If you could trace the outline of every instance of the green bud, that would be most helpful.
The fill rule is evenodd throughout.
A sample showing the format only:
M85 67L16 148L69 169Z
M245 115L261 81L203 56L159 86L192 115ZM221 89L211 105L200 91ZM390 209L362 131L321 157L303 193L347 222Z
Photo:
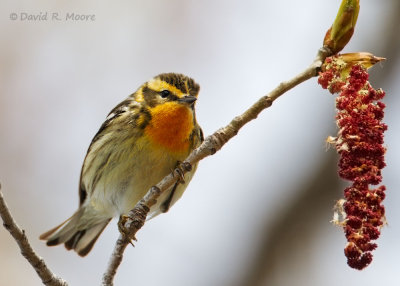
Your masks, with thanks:
M359 0L342 0L342 2L335 20L333 24L329 30L328 30L324 39L324 46L329 48L335 54L341 51L347 44L352 37L357 20L360 6L359 5Z

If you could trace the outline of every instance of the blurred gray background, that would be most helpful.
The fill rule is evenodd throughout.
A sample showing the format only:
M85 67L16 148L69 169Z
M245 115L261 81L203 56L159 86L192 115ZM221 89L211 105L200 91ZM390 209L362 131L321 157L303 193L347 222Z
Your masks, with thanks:
M312 61L340 5L340 0L266 1L80 1L49 1L1 1L0 104L0 180L5 198L16 220L25 231L37 253L45 259L52 270L73 285L99 285L118 234L115 219L107 228L88 257L83 259L61 247L48 248L37 237L69 216L77 209L79 173L88 145L109 111L144 82L160 72L179 72L194 77L202 86L197 108L198 120L207 136L221 127L282 81L294 76ZM371 83L387 91L385 122L390 126L385 138L388 165L383 172L387 193L386 205L388 225L384 227L371 265L363 271L350 270L343 253L345 239L341 229L330 224L333 206L347 184L337 178L335 150L326 150L325 137L335 134L334 97L317 85L316 79L310 80L281 97L255 121L247 126L217 154L202 161L195 177L181 200L166 214L149 221L138 234L136 248L128 247L115 281L115 285L236 285L347 285L351 280L359 285L400 285L399 266L399 146L399 53L400 0L361 0L361 9L355 35L344 52L368 51L389 59L372 70ZM41 285L38 276L20 254L16 244L2 227L0 233L0 285ZM21 13L36 14L48 12L48 21L22 21ZM95 15L94 21L65 21L66 13ZM51 21L52 13L60 13L61 21ZM17 13L18 19L11 20L11 13Z

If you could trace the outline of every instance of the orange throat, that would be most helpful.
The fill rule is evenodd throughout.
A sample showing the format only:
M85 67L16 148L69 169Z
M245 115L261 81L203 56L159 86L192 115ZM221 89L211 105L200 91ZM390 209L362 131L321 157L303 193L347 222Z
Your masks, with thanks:
M181 104L173 102L168 102L150 109L151 115L151 120L145 129L145 133L151 140L154 144L160 145L172 152L187 152L189 148L190 138L189 138L194 128L193 119L193 113L190 108Z

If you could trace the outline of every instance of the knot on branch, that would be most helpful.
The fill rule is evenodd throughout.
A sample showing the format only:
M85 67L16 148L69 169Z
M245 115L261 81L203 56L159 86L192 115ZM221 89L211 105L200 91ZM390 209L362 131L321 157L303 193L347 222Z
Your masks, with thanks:
M128 225L129 228L133 228L131 226L133 225L137 232L142 226L143 226L146 219L147 215L150 210L150 208L146 205L140 202L138 206L137 206L131 211L129 216L131 220L131 223L129 224Z
M144 198L140 200L138 204L142 206L143 208L146 207L148 208L157 203L157 200L161 193L161 189L160 188L156 186L152 186L150 189L150 191L146 194ZM148 210L146 214L147 214L149 210ZM173 174L172 175L173 177Z
M6 228L9 232L11 230L11 226L8 224L4 222L3 223L3 227Z
M186 172L190 172L192 170L192 166L189 162L185 161L181 163L181 165L182 169Z
M199 153L201 153L205 151L209 154L212 155L216 153L224 144L227 141L223 139L224 128L220 128L222 129L217 130L214 134L207 136L202 144L199 149Z
M173 174L174 178L176 175L180 179L183 184L184 182L184 174L191 171L192 169L192 164L187 161L183 161L185 162L178 162L178 164L176 168L174 169Z
M225 137L226 137L226 133L225 129L227 128L222 128L218 130L213 134L206 138L208 147L209 151L210 149L210 154L214 154L217 151L221 149L224 144L228 141Z
M239 129L243 126L243 123L242 116L236 116L231 122L229 126L231 127L231 133L232 131L233 135L235 135L237 134Z
M265 98L265 107L268 108L268 107L272 106L273 100L271 97L267 96Z

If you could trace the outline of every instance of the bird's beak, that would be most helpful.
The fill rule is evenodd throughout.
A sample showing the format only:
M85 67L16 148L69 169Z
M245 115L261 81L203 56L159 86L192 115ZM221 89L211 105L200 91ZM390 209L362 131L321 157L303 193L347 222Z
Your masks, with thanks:
M191 96L187 95L182 97L177 100L178 102L185 103L189 105L193 105L194 103L197 99L195 96Z

